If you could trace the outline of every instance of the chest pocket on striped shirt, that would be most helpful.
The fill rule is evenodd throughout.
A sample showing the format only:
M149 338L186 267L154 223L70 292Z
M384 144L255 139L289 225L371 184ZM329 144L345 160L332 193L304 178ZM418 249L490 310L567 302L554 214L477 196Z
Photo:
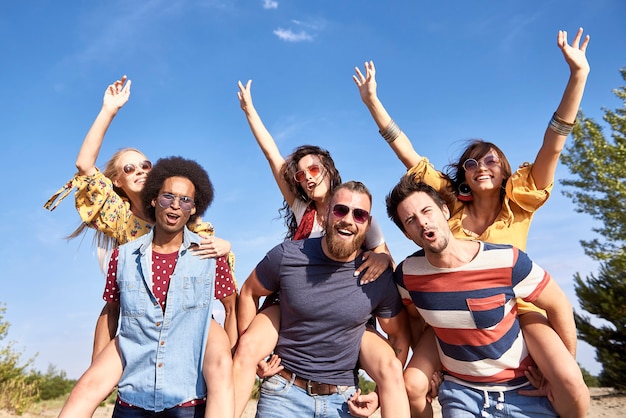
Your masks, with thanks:
M506 299L504 294L500 294L482 298L469 298L465 300L471 313L477 328L480 329L484 329L492 327L500 322L504 316L504 310Z

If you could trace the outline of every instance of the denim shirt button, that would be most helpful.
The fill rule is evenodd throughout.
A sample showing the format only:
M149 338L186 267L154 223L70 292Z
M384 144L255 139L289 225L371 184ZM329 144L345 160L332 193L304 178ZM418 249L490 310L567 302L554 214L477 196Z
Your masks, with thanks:
M161 322L156 322L156 326L159 327L161 326Z

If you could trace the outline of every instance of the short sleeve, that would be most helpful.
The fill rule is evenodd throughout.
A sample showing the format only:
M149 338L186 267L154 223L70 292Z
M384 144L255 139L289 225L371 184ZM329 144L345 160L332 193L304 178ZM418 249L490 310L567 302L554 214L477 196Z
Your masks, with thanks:
M441 172L435 169L428 159L424 157L423 159L414 166L408 170L407 174L411 175L416 182L423 182L432 187L440 193L450 193L452 190L452 186L448 177Z
M119 249L115 248L110 257L106 280L105 287L103 294L103 300L106 302L120 302L120 294L116 279L118 261Z
M263 259L256 267L255 271L259 281L263 287L271 291L279 290L280 286L280 268L283 258L285 249L284 247L284 243L281 243L268 252Z
M554 182L552 181L545 189L539 190L537 189L531 174L532 164L524 164L510 177L506 184L506 193L510 200L518 205L519 207L528 212L534 212L546 202L550 196Z
M232 272L227 257L218 257L216 260L215 293L215 298L219 300L231 295L237 291L236 285L233 279Z
M370 227L365 237L364 247L371 250L385 243L385 239L381 228L377 221L372 216Z

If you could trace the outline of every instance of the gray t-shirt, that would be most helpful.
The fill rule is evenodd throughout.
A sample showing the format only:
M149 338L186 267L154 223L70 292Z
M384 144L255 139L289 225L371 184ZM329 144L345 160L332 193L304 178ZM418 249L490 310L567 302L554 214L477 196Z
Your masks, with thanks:
M389 267L376 281L360 286L358 277L354 277L354 271L363 262L360 254L355 260L344 263L329 259L323 252L320 238L310 238L305 240L284 242L273 248L256 267L256 273L261 284L268 290L280 290L280 303L281 321L279 339L274 353L281 357L283 367L306 379L337 385L355 385L357 381L355 371L361 340L367 321L372 315L388 319L397 315L404 309Z

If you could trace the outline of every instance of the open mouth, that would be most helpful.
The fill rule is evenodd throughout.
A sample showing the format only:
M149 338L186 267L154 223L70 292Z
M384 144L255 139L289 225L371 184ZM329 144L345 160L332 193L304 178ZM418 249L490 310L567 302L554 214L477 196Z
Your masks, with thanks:
M424 231L423 235L427 240L431 240L435 239L436 235L434 230L428 230Z
M179 215L173 213L169 213L167 214L166 215L166 220L167 218L169 224L176 224L180 217Z

